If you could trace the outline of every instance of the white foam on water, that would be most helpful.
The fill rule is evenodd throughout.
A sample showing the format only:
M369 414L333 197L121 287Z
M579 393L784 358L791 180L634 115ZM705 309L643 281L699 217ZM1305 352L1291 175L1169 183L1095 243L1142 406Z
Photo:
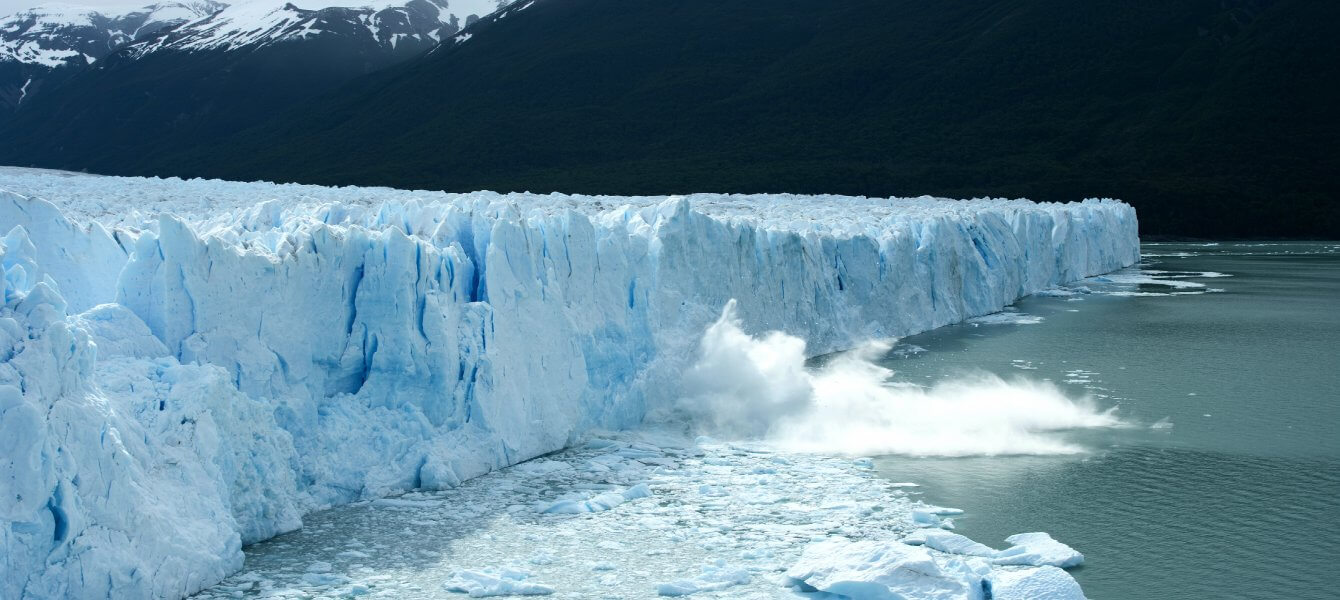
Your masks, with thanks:
M1065 286L1056 289L1083 289L1083 293L1120 297L1163 297L1197 295L1224 292L1223 288L1210 288L1205 284L1191 279L1214 279L1232 277L1231 274L1212 271L1182 271L1151 269L1135 267L1113 273L1089 278L1083 281L1085 287ZM1045 291L1039 295L1063 295L1063 292ZM1161 256L1159 255L1142 255L1142 257Z
M704 336L698 361L685 376L688 393L681 406L702 427L720 436L760 438L786 450L854 455L901 454L919 456L962 456L1079 453L1083 449L1057 435L1065 430L1121 426L1113 410L1100 410L1088 398L1070 399L1053 384L1022 379L1008 380L987 373L970 375L924 387L892 381L893 372L874 363L875 358L889 349L889 344L874 342L838 357L816 371L806 369L804 341L777 331L753 337L741 330L731 302Z
M969 319L967 322L975 326L982 325L1023 325L1038 324L1044 320L1044 317L1011 311L1003 311Z
M1202 283L1162 276L1157 272L1135 271L1133 272L1122 272L1091 278L1091 281L1129 285L1156 285L1169 287L1177 289L1197 289L1206 287Z

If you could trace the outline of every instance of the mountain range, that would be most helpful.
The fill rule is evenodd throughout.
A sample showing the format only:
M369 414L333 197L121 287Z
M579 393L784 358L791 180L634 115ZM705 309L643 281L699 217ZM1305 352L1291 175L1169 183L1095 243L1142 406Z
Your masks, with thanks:
M163 29L208 16L222 9L224 5L207 0L193 2L167 2L129 10L100 10L62 5L45 5L13 14L0 20L0 112L12 112L25 100L34 97L51 82L97 62L115 50L142 36L149 36Z
M158 4L127 12L65 7L44 7L18 13L0 22L0 109L9 108L9 120L21 129L41 130L42 141L30 141L20 134L11 135L9 149L26 156L115 157L153 155L156 149L170 151L184 141L204 143L253 124L346 82L416 56L497 8L497 0L383 0L381 4L303 8L292 4L257 0L231 5L213 2ZM69 165L90 168L80 160Z
M1136 205L1144 234L1210 237L1340 237L1340 162L1334 149L1340 137L1340 55L1329 28L1340 16L1337 4L1299 0L969 0L958 2L775 0L765 3L724 0L527 0L465 20L450 2L413 1L395 7L301 9L250 4L140 35L21 104L0 130L0 163L87 170L108 174L177 175L439 189L641 194L703 191L825 193L864 195L1022 196L1044 201L1108 195Z

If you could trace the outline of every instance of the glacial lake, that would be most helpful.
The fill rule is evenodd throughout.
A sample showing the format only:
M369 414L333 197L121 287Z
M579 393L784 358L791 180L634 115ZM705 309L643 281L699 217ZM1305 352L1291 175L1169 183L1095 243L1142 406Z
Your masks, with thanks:
M1080 283L1074 296L1033 296L1017 303L1008 318L948 327L901 340L881 362L903 382L927 383L983 370L1003 377L1051 381L1073 398L1088 397L1100 407L1115 406L1126 427L1063 435L1086 451L1070 455L955 458L882 457L875 464L882 475L899 482L916 482L920 500L967 510L955 520L957 532L998 548L1014 532L1045 531L1086 554L1086 565L1072 571L1090 598L1135 600L1175 598L1334 598L1333 570L1340 558L1340 367L1340 243L1220 244L1144 244L1142 266L1111 278L1112 283ZM1150 273L1165 283L1148 282Z

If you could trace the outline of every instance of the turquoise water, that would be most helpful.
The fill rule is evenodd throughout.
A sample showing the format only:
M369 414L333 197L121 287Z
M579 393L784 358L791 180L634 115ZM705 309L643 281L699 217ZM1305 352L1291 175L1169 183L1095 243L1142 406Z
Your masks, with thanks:
M965 509L955 531L1000 548L1006 535L1045 530L1086 554L1087 564L1072 572L1092 599L1225 598L1336 598L1331 571L1340 561L1340 245L1332 243L1226 244L1208 245L1146 244L1141 271L1111 278L1117 283L1085 283L1091 293L1025 299L1016 305L1018 313L1043 318L1030 324L963 324L904 339L883 361L901 380L924 383L975 371L1054 382L1073 397L1087 396L1102 407L1114 406L1128 427L1066 434L1089 451L1074 455L955 458L883 457L876 464L886 478L920 483L919 494L928 502Z

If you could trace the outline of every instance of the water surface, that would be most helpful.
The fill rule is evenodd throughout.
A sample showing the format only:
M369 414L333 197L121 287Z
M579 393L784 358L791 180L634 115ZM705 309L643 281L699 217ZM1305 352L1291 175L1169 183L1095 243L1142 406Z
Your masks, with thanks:
M1054 382L1074 397L1087 396L1102 406L1114 406L1130 428L1068 435L1091 451L1073 456L957 458L953 459L885 457L877 465L886 478L920 483L924 500L968 510L956 523L958 532L998 548L1010 533L1045 530L1087 554L1087 565L1073 572L1091 598L1334 598L1331 570L1340 560L1340 359L1340 244L1226 244L1146 244L1142 268L1083 286L1076 295L1030 297L1016 304L1018 315L945 328L902 340L883 361L901 380L927 383L977 370Z

